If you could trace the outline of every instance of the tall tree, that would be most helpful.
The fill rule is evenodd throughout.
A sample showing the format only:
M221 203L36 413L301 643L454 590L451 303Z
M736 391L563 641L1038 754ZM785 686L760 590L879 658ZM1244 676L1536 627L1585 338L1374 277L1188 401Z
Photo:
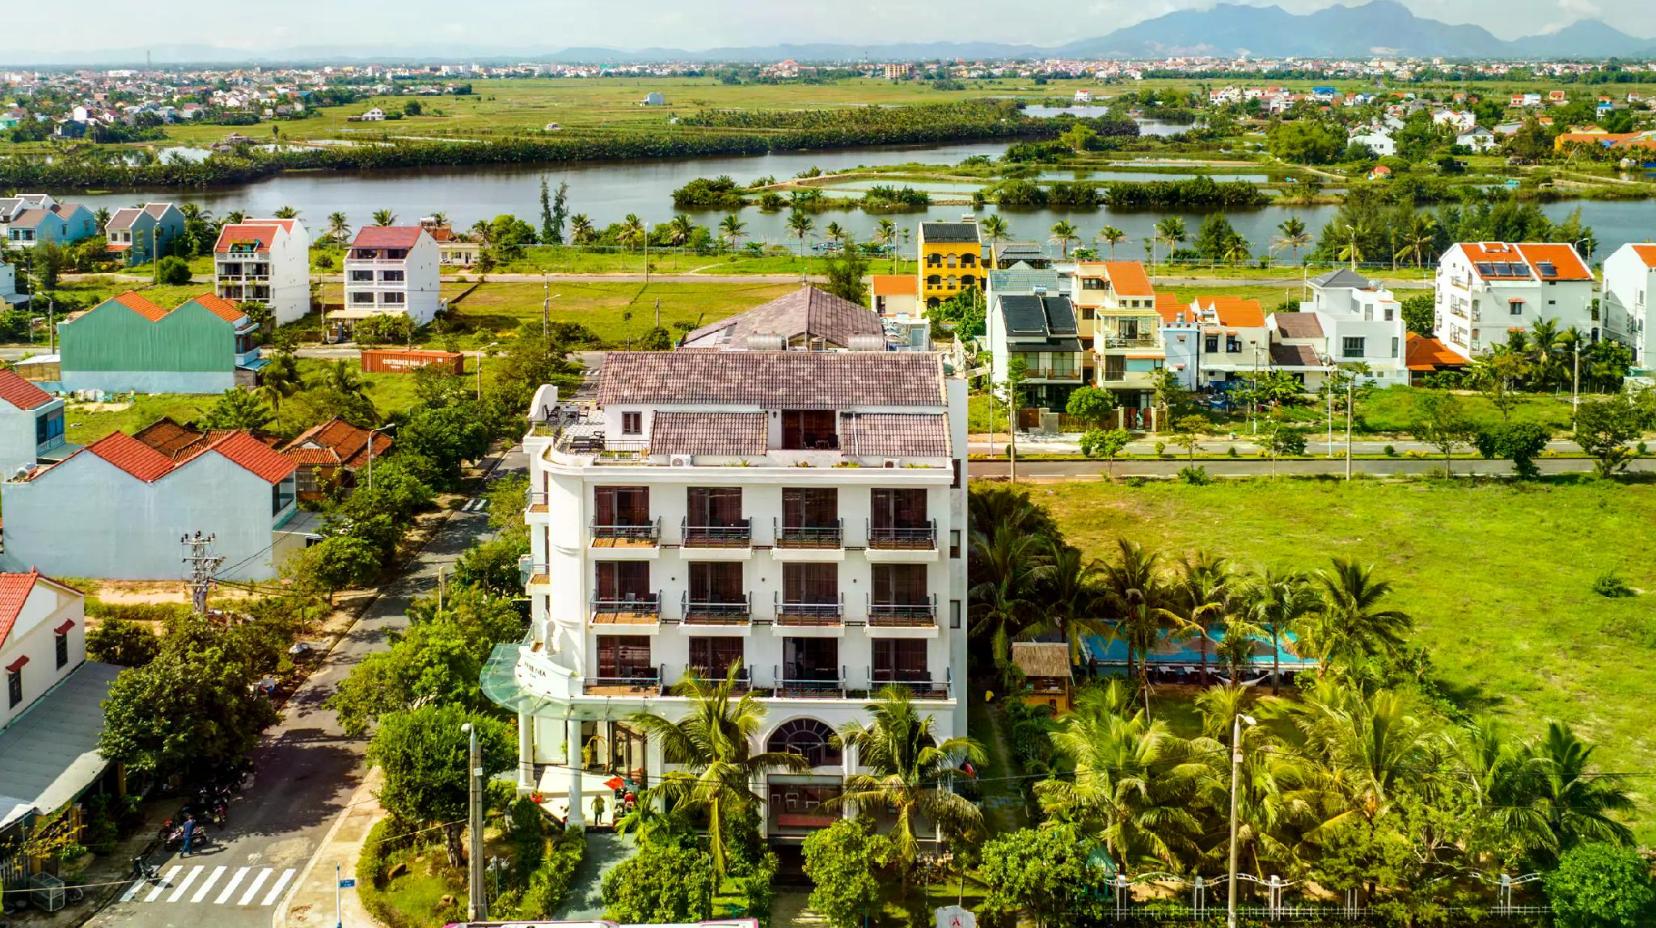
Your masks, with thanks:
M1406 612L1381 605L1392 590L1390 582L1374 578L1373 568L1350 560L1335 557L1330 568L1318 571L1315 578L1320 598L1319 607L1306 624L1304 641L1309 652L1321 661L1321 670L1353 671L1364 659L1380 656L1394 657L1401 651L1407 633L1412 627L1412 619Z

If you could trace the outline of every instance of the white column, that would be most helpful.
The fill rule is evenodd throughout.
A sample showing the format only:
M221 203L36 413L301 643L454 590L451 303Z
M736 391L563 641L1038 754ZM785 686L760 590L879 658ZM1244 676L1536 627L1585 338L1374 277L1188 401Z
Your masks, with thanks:
M518 746L519 754L518 777L518 790L525 793L536 789L534 773L535 732L534 727L537 723L535 715L521 711L518 715Z
M581 791L582 781L581 719L572 717L566 720L566 768L568 776L568 812L567 823L570 828L584 830L585 825Z
M843 750L842 755L843 770L842 775L842 783L856 773L857 768L860 764L859 750L856 744L847 744ZM841 806L843 817L848 819L856 817L857 813L854 803L848 802Z

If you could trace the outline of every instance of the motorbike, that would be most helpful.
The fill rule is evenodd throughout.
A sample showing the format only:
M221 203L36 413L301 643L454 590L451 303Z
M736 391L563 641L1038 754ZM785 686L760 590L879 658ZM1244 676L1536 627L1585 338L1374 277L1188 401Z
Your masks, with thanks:
M166 850L174 850L183 848L184 838L184 826L179 825L167 833L163 843ZM210 846L212 842L205 829L198 823L191 840L191 851L196 850Z

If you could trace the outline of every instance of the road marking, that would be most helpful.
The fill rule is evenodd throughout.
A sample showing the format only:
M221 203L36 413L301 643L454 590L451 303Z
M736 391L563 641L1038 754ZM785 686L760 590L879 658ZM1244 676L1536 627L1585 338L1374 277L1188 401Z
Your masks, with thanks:
M226 871L227 866L216 866L190 899L190 903L199 903L203 901L214 885Z
M228 900L237 887L247 875L249 871L247 867L237 868L230 880L214 901L214 905L222 905Z
M170 888L171 883L181 871L183 867L175 866L168 871L156 885L152 892L143 900L146 902L154 902L168 888Z
M146 884L145 880L141 879L136 879L130 887L119 897L119 902L125 903L131 901Z
M272 871L268 868L263 868L259 872L245 893L236 904L242 906L249 905L252 901L259 889L269 877Z
M294 868L284 870L276 883L265 897L261 905L267 907L273 905L279 897L283 889L293 878L295 874Z
M192 882L200 875L203 869L200 865L192 868L184 878L178 885L172 894L167 898L166 902L175 902L182 898L183 895Z

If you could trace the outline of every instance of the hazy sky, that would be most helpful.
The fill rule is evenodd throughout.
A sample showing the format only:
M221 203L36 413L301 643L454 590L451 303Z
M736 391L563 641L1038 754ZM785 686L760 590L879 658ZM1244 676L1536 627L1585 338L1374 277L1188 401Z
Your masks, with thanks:
M17 0L3 13L4 31L13 38L0 53L0 67L7 63L7 51L74 52L184 45L210 45L254 51L299 46L354 46L369 54L374 46L443 45L553 50L574 45L689 48L819 41L877 45L897 40L982 40L1051 45L1104 33L1175 9L1211 6L1207 0L1023 0L1017 3L940 3L934 0L530 0L278 0L246 6L215 0L80 0L72 3ZM1581 18L1600 18L1634 35L1656 36L1656 2L1634 0L1404 0L1418 14L1451 22L1477 22L1504 39L1544 31ZM1328 5L1327 0L1278 0L1286 8L1302 12Z

